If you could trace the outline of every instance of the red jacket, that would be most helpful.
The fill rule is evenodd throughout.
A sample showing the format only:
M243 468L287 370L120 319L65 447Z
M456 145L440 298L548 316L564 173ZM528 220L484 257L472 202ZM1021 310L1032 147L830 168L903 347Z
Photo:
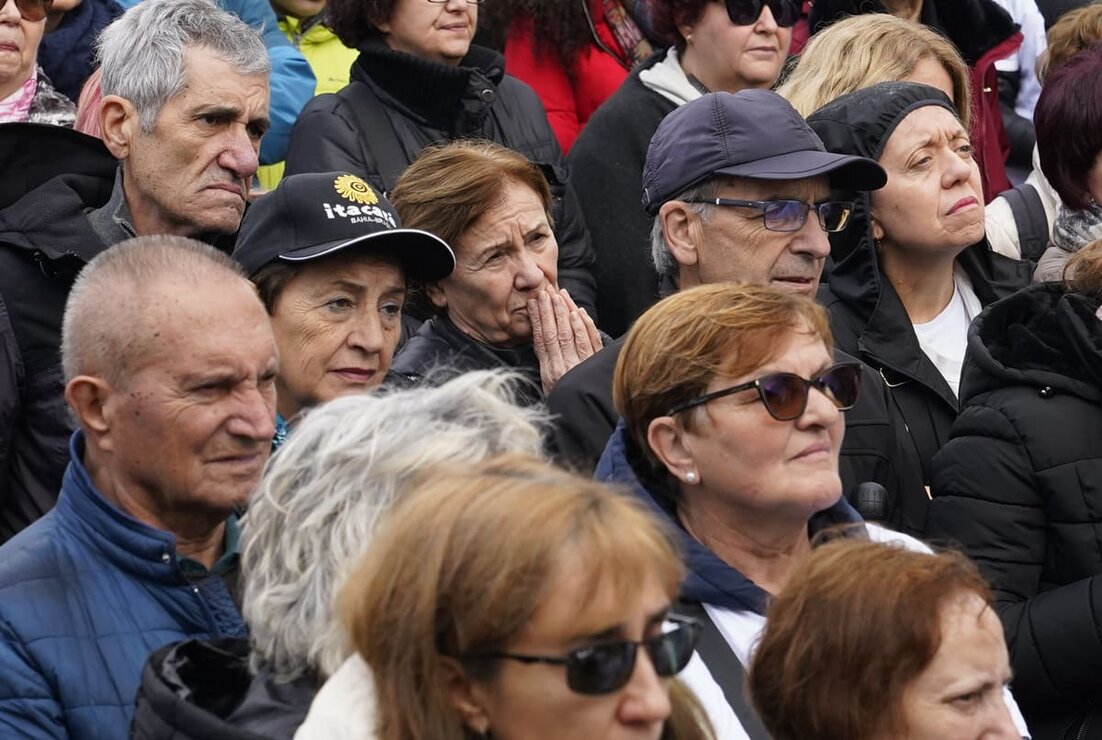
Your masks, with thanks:
M627 63L592 44L583 49L574 61L571 75L555 53L537 52L532 21L528 18L520 18L511 23L505 47L506 72L531 86L541 99L564 154L568 152L577 136L592 114L620 85L628 75ZM619 46L604 18L600 0L590 0L591 12L599 38L607 48L619 51Z

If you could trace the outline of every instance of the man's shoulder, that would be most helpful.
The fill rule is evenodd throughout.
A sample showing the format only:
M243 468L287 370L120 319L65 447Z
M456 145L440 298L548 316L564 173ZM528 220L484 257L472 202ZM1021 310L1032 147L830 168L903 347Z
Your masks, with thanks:
M33 523L0 547L0 614L6 613L12 608L21 608L20 603L31 597L38 603L55 589L52 585L65 577L66 571L78 561L70 551L66 556L66 536L55 508ZM34 595L20 598L19 593Z

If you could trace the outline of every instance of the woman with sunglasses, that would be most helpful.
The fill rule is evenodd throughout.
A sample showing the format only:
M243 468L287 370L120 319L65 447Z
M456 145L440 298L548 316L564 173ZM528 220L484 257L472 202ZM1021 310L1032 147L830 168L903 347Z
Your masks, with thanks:
M700 698L721 737L766 737L744 694L742 669L765 622L767 601L782 591L796 568L810 555L814 535L831 526L923 550L918 541L871 524L865 525L843 497L837 462L844 429L842 412L856 404L861 376L859 363L834 364L827 314L809 298L771 287L719 283L684 290L658 303L635 322L621 351L614 378L614 401L622 418L597 469L597 478L625 485L677 530L687 555L688 575L682 586L683 610L701 620L700 660L690 664L682 679Z
M0 123L20 122L43 123L71 127L75 119L75 104L56 90L37 63L38 50L45 30L47 15L51 6L51 0L0 0Z
M736 92L752 88L770 89L778 78L790 46L793 26L799 17L801 0L654 0L651 20L656 38L670 46L643 63L598 110L583 129L569 155L573 183L595 245L598 315L600 327L615 337L623 334L634 319L658 299L660 281L645 245L649 243L653 220L640 205L641 184L648 145L661 120L677 107L708 92Z
M355 647L372 671L377 701L374 717L364 717L365 736L387 740L493 738L497 740L614 740L633 738L704 740L713 737L697 701L671 678L690 662L699 632L696 622L672 613L683 572L675 545L666 530L639 504L602 486L524 457L505 457L475 466L439 471L397 508L348 580L339 603Z
M939 89L913 82L883 82L839 97L808 117L808 122L832 153L864 156L878 161L888 174L886 187L869 194L858 194L850 228L829 235L834 264L826 290L819 295L831 316L831 325L838 347L862 360L883 375L893 401L902 414L922 467L923 485L930 486L932 457L948 439L950 428L957 414L961 374L969 327L983 307L1029 284L1031 265L992 252L985 237L984 204L979 172L968 135L948 97Z

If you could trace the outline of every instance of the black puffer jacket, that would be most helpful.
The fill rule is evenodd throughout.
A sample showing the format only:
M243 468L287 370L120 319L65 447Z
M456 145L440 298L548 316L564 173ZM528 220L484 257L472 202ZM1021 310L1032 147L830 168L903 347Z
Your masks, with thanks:
M131 739L137 740L290 740L304 720L318 689L317 680L307 675L290 682L278 682L265 670L254 676L249 671L249 642L242 639L192 640L171 644L154 652L144 666L131 729Z
M891 399L903 418L912 443L909 453L917 458L924 485L929 485L931 477L930 461L948 438L950 428L957 414L957 399L936 366L921 349L911 321L899 297L880 267L871 227L869 194L856 194L856 207L847 230L829 235L833 264L828 283L820 292L820 300L829 311L836 347L857 357L880 373L888 385ZM911 83L884 83L841 97L808 117L808 122L831 152L879 159L895 126L915 108L934 104L952 108L947 98L935 89ZM985 239L961 252L956 263L965 270L980 301L985 306L1031 283L1030 264L1007 258L990 251Z
M1095 315L1099 302L1067 292L1062 284L1040 284L990 306L972 325L962 384L962 412L953 427L951 439L934 460L934 497L929 518L928 537L961 543L991 581L1009 645L1015 675L1013 689L1035 739L1102 737L1102 322Z
M459 66L450 66L392 50L380 41L367 42L351 69L351 83L338 93L316 96L304 109L293 129L284 173L346 171L361 175L383 192L390 192L402 170L427 146L460 139L487 139L521 153L548 173L556 200L552 212L559 249L558 272L560 285L568 290L578 305L595 315L596 286L591 271L593 251L578 201L572 188L556 138L537 95L528 86L504 73L504 57L494 51L473 45ZM369 107L375 114L363 113Z

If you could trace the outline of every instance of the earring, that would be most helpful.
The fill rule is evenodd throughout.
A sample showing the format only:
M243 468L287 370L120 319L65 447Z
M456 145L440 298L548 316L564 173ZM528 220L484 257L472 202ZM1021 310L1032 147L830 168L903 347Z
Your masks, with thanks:
M689 470L685 475L686 482L690 484L696 484L698 476L696 472Z
M685 40L687 44L691 44L693 41L693 36L691 33L687 35Z

